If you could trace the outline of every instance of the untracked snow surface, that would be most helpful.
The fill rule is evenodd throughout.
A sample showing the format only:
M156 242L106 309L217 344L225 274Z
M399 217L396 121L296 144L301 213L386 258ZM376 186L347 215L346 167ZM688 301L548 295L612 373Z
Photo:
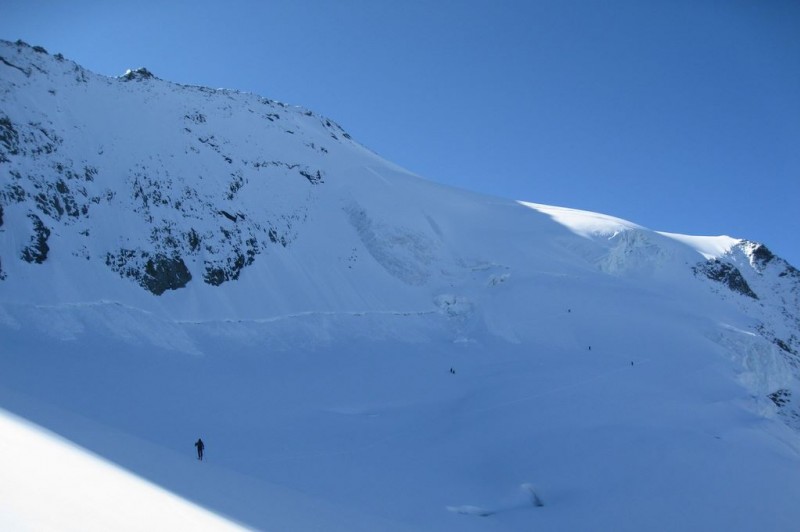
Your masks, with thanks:
M0 529L37 531L142 530L148 529L237 530L241 528L193 505L102 460L47 432L0 410L0 468L3 473L3 481L0 485Z
M13 530L220 529L241 527L277 531L465 531L576 530L619 531L800 530L800 354L800 273L761 244L727 237L698 237L659 232L611 216L479 195L434 184L385 161L356 142L335 123L310 111L248 94L172 84L141 68L117 79L98 76L57 55L20 43L0 42L0 528ZM201 436L206 445L204 461L197 460L193 444Z

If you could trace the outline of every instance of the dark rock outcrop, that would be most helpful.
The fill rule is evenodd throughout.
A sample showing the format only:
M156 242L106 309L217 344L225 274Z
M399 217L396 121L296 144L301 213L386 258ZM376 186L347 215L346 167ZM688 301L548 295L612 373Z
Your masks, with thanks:
M155 295L160 295L169 290L174 290L185 287L192 278L191 274L182 258L178 256L169 256L159 253L152 256L147 251L137 250L120 249L116 254L109 253L106 257L106 264L121 276L136 280L138 284Z
M140 68L129 70L119 79L126 81L138 81L156 78L147 68L141 67Z
M27 262L41 264L46 260L50 249L47 243L51 233L50 229L46 227L40 218L34 214L29 214L28 218L32 220L34 233L31 238L30 244L22 250L21 258Z
M754 299L758 299L757 295L751 288L738 269L734 266L726 262L723 262L718 259L713 259L695 266L693 270L696 275L703 275L708 278L724 285L732 291Z
M173 290L184 287L191 280L192 276L183 260L179 257L169 257L159 254L152 258L148 259L142 280L142 285L148 290L156 295L160 295L167 290Z

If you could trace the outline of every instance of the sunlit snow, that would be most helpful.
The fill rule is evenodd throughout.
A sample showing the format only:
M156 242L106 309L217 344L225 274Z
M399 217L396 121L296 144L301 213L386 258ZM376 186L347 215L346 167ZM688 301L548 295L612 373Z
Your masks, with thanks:
M0 486L0 530L54 531L163 530L239 530L241 527L182 499L169 492L77 447L69 442L0 409L0 468L2 475Z
M727 237L695 237L658 232L608 215L490 197L439 185L392 165L351 139L336 123L309 111L244 93L182 86L153 78L105 78L25 45L0 44L0 147L8 160L0 163L0 408L0 529L195 529L242 526L265 530L376 531L462 531L578 530L617 531L795 530L800 522L800 417L797 413L800 273L756 244ZM201 436L206 444L205 461L196 460L193 444ZM154 280L161 265L183 265Z

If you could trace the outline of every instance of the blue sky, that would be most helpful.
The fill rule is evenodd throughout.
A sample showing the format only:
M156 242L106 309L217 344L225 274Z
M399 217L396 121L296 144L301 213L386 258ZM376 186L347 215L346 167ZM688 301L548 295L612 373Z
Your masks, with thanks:
M243 90L312 109L337 121L356 139L392 161L432 180L499 196L590 210L622 217L656 230L707 235L721 234L761 241L800 268L800 2L792 0L536 1L369 0L162 2L0 0L0 38L25 41L62 54L101 74L120 75L128 68L143 66L169 81Z

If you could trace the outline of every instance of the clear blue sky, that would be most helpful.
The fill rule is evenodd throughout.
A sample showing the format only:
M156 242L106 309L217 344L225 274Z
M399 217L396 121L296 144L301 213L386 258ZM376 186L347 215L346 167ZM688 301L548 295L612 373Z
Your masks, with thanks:
M724 234L761 241L800 268L800 41L800 0L642 0L454 1L448 0L184 1L90 1L0 0L0 39L22 40L62 54L101 74L120 75L129 67L145 66L162 78L177 82L243 90L312 109L337 121L358 140L383 156L429 179L494 195L591 210L622 217L657 230L708 235Z

